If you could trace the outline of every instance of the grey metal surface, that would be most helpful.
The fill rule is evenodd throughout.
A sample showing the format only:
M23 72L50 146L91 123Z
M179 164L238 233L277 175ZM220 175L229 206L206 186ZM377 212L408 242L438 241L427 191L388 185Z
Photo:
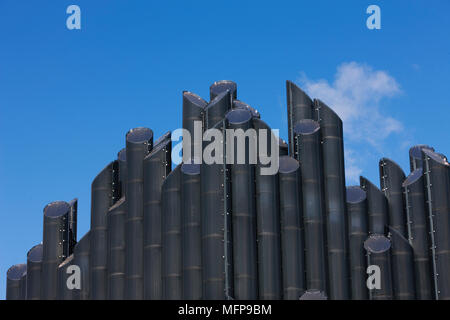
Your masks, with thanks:
M106 268L107 264L107 214L109 209L113 204L113 175L115 160L106 166L95 178L92 183L91 190L91 201L90 254L89 276L90 280L90 298L94 300L104 300L107 296L107 272Z
M328 298L324 292L318 290L312 289L313 290L308 290L303 293L299 299L300 300L328 300Z
M435 291L435 299L445 300L450 299L450 273L447 271L450 270L450 188L449 166L445 160L439 155L427 149L422 149L423 155L423 164L426 200L427 206L427 213L429 221L429 227L431 250L431 258Z
M289 155L294 156L294 127L298 121L305 119L314 119L313 108L313 102L307 94L291 81L286 81L287 99L288 133L289 151Z
M321 139L323 166L324 190L325 212L328 264L328 280L329 284L328 297L331 300L341 300L350 298L349 266L347 257L348 251L346 199L343 134L342 122L338 115L322 101L315 99L314 102L316 120L319 122L321 130Z
M125 236L126 204L126 198L123 197L111 207L107 213L107 298L113 300L123 300L125 296Z
M17 264L10 267L7 272L6 295L6 300L25 300L25 296L22 294L24 293L22 288L23 284L22 278L27 269L27 264Z
M89 274L90 242L90 231L88 231L77 243L74 249L73 257L74 255L73 263L80 268L81 276L81 285L80 289L73 289L73 300L87 300L90 298L89 293Z
M412 172L406 179L403 184L404 195L406 206L408 239L413 249L414 259L416 298L422 300L431 300L434 292L432 288L433 284L431 280L432 271L430 259L430 249L429 228L427 224L427 217L425 197L423 171L421 167Z
M369 290L369 296L371 300L391 300L394 298L393 293L391 266L391 259L390 255L391 243L389 239L382 235L378 234L371 234L368 239L364 243L364 247L367 253L367 262L368 266L378 266L380 271L380 285L379 289L376 288Z
M126 194L127 214L125 230L126 240L126 247L125 252L126 256L125 299L139 300L144 298L144 236L143 181L143 161L145 157L151 150L153 146L153 131L147 128L136 128L129 131L126 136L127 181Z
M39 244L33 247L28 251L27 256L27 300L40 300L41 280L41 267L42 263L43 245Z
M284 156L289 154L289 149L288 145L285 140L284 140L280 138L279 143L279 156Z
M70 206L67 202L61 201L57 201L49 204L44 208L43 237L43 252L41 276L41 299L48 300L53 300L57 298L57 269L59 265L67 256L69 247L67 242L69 230L69 222Z
M326 235L324 222L325 214L322 159L320 137L320 126L318 122L309 119L305 119L297 122L294 128L295 157L300 163L302 183L303 209L303 220L305 232L305 246L306 284L308 290L313 289L327 292L328 287L327 284L327 270Z
M245 159L244 164L237 164L236 155L244 150L238 150L238 143L235 137L234 146L235 163L231 167L231 200L233 248L234 290L234 298L240 300L258 299L258 277L257 254L256 216L255 197L255 165L249 163L249 139L245 139ZM226 114L227 129L241 129L245 132L247 129L252 128L252 116L249 111L242 109L235 109ZM229 144L232 142L227 140L226 143Z
M69 222L69 234L68 232L69 240L68 238L69 248L68 255L72 254L73 253L73 249L77 241L77 218L78 200L79 199L75 198L67 203L70 205Z
M121 197L125 196L126 192L127 171L126 156L126 148L124 148L119 151L117 157L119 169L119 183L120 197Z
M366 284L367 273L366 275L367 264L366 255L364 247L364 242L368 236L367 198L366 193L360 186L349 186L346 191L347 211L348 217L347 221L348 225L349 249L350 276L351 282L351 300L368 300L368 290Z
M183 107L182 116L183 129L185 129L190 133L191 139L190 144L191 148L190 151L190 158L194 158L194 151L197 145L197 142L194 138L195 135L202 135L202 130L196 133L194 131L194 125L197 120L202 124L203 118L204 109L208 103L197 95L187 91L183 91L183 99L182 103ZM183 137L183 150L186 150L188 145L186 143L188 137ZM199 141L200 144L197 149L201 151L201 138ZM197 159L200 155L195 155Z
M202 242L201 227L201 185L200 164L187 163L182 165L181 170L181 208L182 224L181 231L183 287L182 298L188 300L199 300L203 297L201 242Z
M250 111L252 115L252 117L257 118L261 118L260 112L246 103L239 100L233 100L232 105L233 108L236 109L244 109Z
M170 134L164 137L153 149L151 153L144 158L144 186L144 197L143 199L144 205L144 293L145 299L162 299L162 267L161 263L162 255L161 249L162 242L161 227L161 187L164 180L171 171L171 138Z
M305 271L304 242L303 213L300 166L297 160L289 156L281 156L279 164L279 183L280 205L281 241L281 246L283 286L283 299L288 300L298 300L302 293L306 290Z
M58 267L57 273L58 279L57 284L58 282L57 299L60 300L73 300L74 290L69 288L67 284L68 281L71 274L71 273L67 274L67 268L73 264L73 259L74 257L75 256L71 255L65 259Z
M167 176L162 185L161 197L162 205L162 268L163 290L163 298L167 300L177 300L182 298L182 276L181 227L182 223L181 210L181 163Z
M237 84L234 82L230 80L221 80L213 83L210 87L210 100L212 100L215 98L219 95L228 90L231 94L231 97L233 100L237 98Z
M387 200L385 196L378 187L377 187L366 178L362 176L360 178L360 185L362 189L366 192L367 198L368 218L369 234L384 234L386 226L389 224L388 215L388 207Z
M224 91L219 94L212 99L204 109L203 120L203 130L209 129L213 127L218 123L224 119L226 113L231 109L232 105L232 99L230 91Z
M409 150L410 168L411 172L415 170L423 167L422 156L422 149L426 149L428 150L435 151L433 147L423 144L419 144L421 145L416 145L410 148Z

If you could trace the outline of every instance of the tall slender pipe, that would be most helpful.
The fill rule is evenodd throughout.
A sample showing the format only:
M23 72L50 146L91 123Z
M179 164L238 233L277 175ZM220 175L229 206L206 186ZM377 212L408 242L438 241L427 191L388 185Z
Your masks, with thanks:
M368 236L367 205L367 201L366 192L358 186L349 186L346 192L348 220L349 253L351 288L351 296L352 300L368 300L368 292L366 284L366 277L367 261L364 246L364 242Z
M181 206L182 226L181 231L182 253L183 293L182 298L188 300L202 300L202 281L201 230L201 188L200 165L188 163L182 165L181 170Z
M198 158L202 156L195 154L195 150L201 150L201 139L199 140L200 145L197 145L197 139L193 139L197 135L202 135L201 129L197 132L195 132L195 122L202 123L203 119L203 113L206 106L207 102L197 95L191 92L183 91L183 116L183 129L186 129L190 134L190 150L188 158ZM188 146L187 141L187 137L183 137L183 154L186 151Z
M286 300L298 300L299 298L306 289L305 274L304 239L303 216L301 181L300 166L297 160L289 156L281 156L279 164L279 183L280 205L281 235L281 246L283 286L283 298Z
M213 98L204 109L203 120L203 130L209 129L215 126L219 122L221 122L224 118L226 113L230 110L232 105L232 100L231 93L229 90L222 92Z
M164 180L170 172L171 168L171 134L165 136L155 146L151 153L144 158L144 232L144 287L145 299L162 299L162 233L162 228L161 221L162 217L161 206L161 188Z
M113 182L114 168L117 162L111 162L100 172L92 182L91 193L91 208L90 263L89 267L90 277L90 298L94 300L104 300L107 296L107 214L110 207L113 203Z
M426 206L424 190L424 179L422 173L422 168L418 168L411 173L406 179L403 184L404 194L406 206L407 224L408 239L413 249L414 259L416 297L420 300L428 300L432 299L433 295L432 283L430 275L432 274L429 250L431 246L428 232Z
M182 298L182 276L181 227L182 223L181 212L181 183L180 178L181 165L179 165L167 176L162 185L161 197L162 205L162 259L163 281L163 298L167 300L178 300Z
M221 94L227 91L231 92L231 97L233 100L237 99L237 84L234 82L230 80L221 80L213 83L210 87L210 100L214 99Z
M362 189L366 192L367 198L368 222L369 230L369 234L384 234L386 226L389 224L388 215L388 209L387 200L384 194L372 183L366 178L361 176L360 179L360 185Z
M76 246L77 238L77 218L78 200L79 199L75 198L67 203L70 205L69 222L69 240L68 238L69 248L68 255L72 255L75 244Z
M298 121L294 128L295 156L300 163L302 182L303 210L303 220L305 231L305 247L306 269L306 277L307 289L314 289L327 292L327 268L326 249L325 245L326 241L326 236L324 222L324 214L323 173L321 154L320 133L320 126L318 122L308 119Z
M27 264L17 264L10 267L7 272L6 296L6 300L25 300L25 297L23 296L22 281L22 275L26 272L27 268Z
M424 149L429 150L435 152L434 148L424 144L419 144L421 145L416 145L410 148L409 150L410 168L411 172L415 170L423 167L422 156L422 149Z
M68 251L68 241L70 205L66 202L62 201L57 201L49 204L44 208L43 249L43 253L41 277L41 298L45 300L55 300L57 297L57 270L60 263L67 257Z
M309 96L302 90L291 81L286 81L287 99L288 132L289 152L290 156L294 156L294 127L298 121L305 119L314 119L313 108L313 102Z
M119 172L119 183L120 197L124 197L126 194L126 188L127 174L126 153L126 148L122 148L119 152L117 156Z
M327 236L328 271L329 287L328 298L332 300L344 300L350 298L349 268L347 256L348 247L347 228L346 197L344 155L343 134L342 121L335 112L320 100L314 100L316 119L319 122L321 130L321 140L323 164L324 190L325 210Z
M250 154L256 146L256 134L253 129L253 137L250 135L247 140L243 132L241 137L231 137L227 142L227 150L234 152L234 163L231 167L231 181L232 221L234 276L234 295L235 299L258 299L257 239L256 232L255 187L254 182L255 176L254 169L255 165L250 163ZM241 109L235 109L226 114L227 129L240 130L245 133L247 129L252 128L252 116L249 111ZM244 153L242 161L237 158Z
M257 221L257 247L259 287L259 299L268 300L281 299L282 294L281 253L280 225L279 188L278 174L265 174L263 171L275 163L264 164L259 160L255 168L256 221ZM272 133L271 129L266 123L259 119L253 118L253 126L257 132L259 145L258 148L260 156L264 154L274 159L278 160L279 147L278 144L279 138ZM265 141L261 141L264 136L260 134L262 129L266 132ZM259 147L262 142L266 145L264 152Z
M38 244L33 247L28 251L27 256L27 300L40 300L41 280L41 271L43 248L42 244Z
M376 278L379 274L379 287L373 286L375 287L369 290L369 296L371 300L392 300L393 298L392 278L391 269L391 262L390 253L391 243L389 239L382 235L376 234L371 234L368 239L364 243L364 247L367 253L367 263L369 268L373 266L377 269L379 268L379 273L372 271L372 275Z
M125 255L126 259L125 298L133 300L143 299L144 295L144 232L143 195L143 161L145 157L153 147L153 131L147 128L136 128L129 131L126 136L127 182L126 192L127 214L125 231L126 237L126 242Z
M450 189L449 164L440 156L434 152L426 149L422 149L423 155L424 184L426 197L427 209L427 213L429 221L429 229L431 244L431 257L435 294L435 299L445 300L450 299L450 263Z
M69 288L68 283L67 283L71 274L67 274L68 268L68 267L72 265L74 256L72 255L71 255L65 259L58 267L57 274L58 279L57 283L58 283L57 295L57 299L60 300L73 300L73 296L74 292L72 288Z
M81 275L80 284L80 289L73 289L73 300L89 300L89 277L90 239L90 230L78 241L74 249L73 257L74 255L73 263L80 268L80 277Z

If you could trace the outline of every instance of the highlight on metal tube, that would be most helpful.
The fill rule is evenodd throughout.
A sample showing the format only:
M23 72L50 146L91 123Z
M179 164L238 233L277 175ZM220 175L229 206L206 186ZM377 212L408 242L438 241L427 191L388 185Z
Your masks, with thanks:
M389 238L391 242L391 265L394 295L396 300L413 300L416 298L415 291L415 284L414 263L413 250L407 239L403 237L398 230L390 226L388 226Z
M422 149L423 155L423 164L426 200L429 225L429 231L431 243L431 259L435 292L435 299L443 300L450 299L450 273L447 271L450 270L450 197L449 199L450 189L449 164L441 156L434 152L426 149Z
M23 286L23 282L22 278L27 269L27 264L17 264L10 267L7 272L6 295L6 300L25 300L25 296L23 295L24 291L22 287Z
M289 156L281 156L279 164L279 183L280 205L281 237L281 246L283 286L283 298L286 300L298 300L299 298L306 289L305 276L304 239L303 214L300 166L297 160Z
M68 238L69 244L69 248L68 255L70 255L73 253L73 249L77 241L77 218L78 200L79 199L75 198L67 203L70 205L69 222L69 234L68 232L69 240Z
M27 280L26 278L27 284L27 300L40 300L41 282L41 270L42 260L43 248L42 244L38 244L33 247L28 251L27 256Z
M74 256L71 255L65 259L58 267L57 275L58 277L58 287L57 300L73 300L73 296L74 292L72 286L73 285L77 285L73 282L77 280L74 278L69 278L72 274L67 272L69 267L73 264L73 260Z
M91 205L90 260L89 270L90 274L90 298L94 300L105 300L107 296L107 215L109 209L113 204L113 174L115 161L108 164L96 177L92 182L91 193Z
M377 187L366 178L362 176L360 178L360 185L362 189L366 192L367 198L368 218L369 234L384 234L386 226L389 224L388 215L388 209L387 200L385 196L378 187Z
M299 299L300 300L328 300L328 298L324 292L318 290L312 289L313 290L309 290L305 291Z
M125 232L126 206L125 197L122 197L119 201L114 204L109 210L107 214L107 298L111 300L123 300L125 291Z
M57 270L60 263L67 257L69 245L68 241L70 205L66 202L62 201L57 201L49 204L44 208L43 251L41 278L41 298L45 300L55 300L57 297Z
M232 102L231 94L229 90L222 92L216 96L208 104L204 109L203 120L204 125L203 130L209 129L215 126L215 125L223 120L227 112L231 109Z
M367 261L364 246L364 242L368 236L367 205L367 201L366 192L359 186L348 186L346 192L347 211L348 219L349 253L351 288L351 296L352 300L368 300L368 290L366 284L367 272Z
M254 180L255 180L254 164L250 164L250 156L252 145L256 148L256 134L254 130L255 135L253 138L242 136L244 149L239 148L238 137L231 137L231 139L226 141L228 150L233 150L235 157L245 151L244 163L240 164L238 160L231 167L231 200L233 249L234 273L234 298L239 300L258 299L258 293L257 244L256 225L255 190ZM226 114L227 129L241 129L245 132L252 127L252 116L249 111L241 109L235 109Z
M412 146L409 150L410 168L411 172L415 170L423 167L422 156L422 149L424 149L429 150L434 152L435 151L433 147L423 144Z
M26 300L27 290L27 281L26 283L27 275L27 271L26 268L22 275L20 281L20 287L21 293L20 291L21 299L22 300Z
M203 131L201 126L197 126L197 133L195 128L195 122L202 123L203 119L204 108L207 106L207 102L197 95L188 91L184 91L183 93L182 110L182 117L183 129L187 130L190 134L190 146L191 146L189 154L186 158L198 158L202 155L196 155L194 150L201 150L201 145L196 147L197 140L193 137L198 136L202 136ZM185 154L188 145L187 142L188 137L183 137L183 154Z
M77 243L74 249L73 258L73 264L80 268L81 277L80 282L80 289L73 289L73 300L87 300L90 298L89 291L89 269L90 247L90 231L88 231Z
M153 131L147 128L140 128L131 129L126 135L127 182L126 193L127 214L125 230L126 240L125 258L126 256L125 298L132 300L139 300L144 298L144 230L143 197L143 161L145 157L151 150L153 146Z
M227 91L227 89L230 93L233 100L237 99L237 84L234 82L230 80L221 80L213 83L210 87L210 100L214 99L221 94Z
M188 300L202 300L202 279L201 232L201 187L200 164L184 163L181 167L181 213L182 225L181 229L182 257L183 291L182 298Z
M161 186L171 170L171 136L170 133L163 136L154 147L151 153L144 158L144 200L144 256L144 293L145 299L162 299L162 236L161 232L162 228L161 221L162 217L161 208Z
M117 188L121 191L119 191L120 197L122 197L126 195L126 188L127 174L126 153L126 148L122 148L119 152L117 156L118 165L119 169L119 187Z
M236 109L244 109L250 111L250 112L254 118L261 118L260 112L249 105L239 100L233 100L233 108Z
M416 298L420 300L432 300L434 292L432 288L433 284L430 275L432 274L430 256L430 246L431 248L427 223L427 217L424 187L424 179L422 173L422 168L418 168L412 172L406 179L403 184L407 221L407 226L408 240L412 247L414 256L415 281L416 293Z
M313 102L307 94L291 81L286 81L287 99L288 133L289 151L289 155L294 156L294 127L298 121L305 119L314 119L313 110Z
M303 221L305 232L305 249L306 283L308 290L313 289L327 292L327 257L325 244L326 240L324 221L325 209L324 205L323 182L323 173L321 153L320 132L320 126L318 122L308 119L298 121L294 128L295 155L300 164L302 184L303 214Z
M180 177L181 165L179 165L167 176L162 185L161 197L162 205L162 268L163 290L163 298L166 300L178 300L182 298L182 276L181 227L182 223L181 212L181 198Z
M328 298L331 300L342 300L350 298L349 268L347 256L348 246L346 215L346 196L344 158L343 132L342 121L337 114L322 101L315 99L314 102L316 118L320 125L321 129L321 138L323 167L324 189L325 213L328 262Z
M371 300L393 300L393 292L391 268L391 260L390 255L391 243L389 239L382 235L378 234L371 234L368 239L364 243L364 247L367 253L367 262L368 268L375 277L375 282L373 288L369 288L369 296ZM379 270L379 286L377 286L377 270Z

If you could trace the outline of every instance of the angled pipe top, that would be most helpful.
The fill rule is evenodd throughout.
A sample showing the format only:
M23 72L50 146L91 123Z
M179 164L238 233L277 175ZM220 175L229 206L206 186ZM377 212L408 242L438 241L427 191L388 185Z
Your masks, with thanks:
M346 202L354 204L359 203L363 201L367 198L366 192L359 186L350 186L346 188Z
M279 173L287 174L290 173L295 172L300 166L298 161L290 156L281 156L279 159Z
M428 149L422 149L423 154L429 157L438 163L443 164L441 165L449 166L449 164L446 160L445 157L440 154L435 152Z
M126 148L124 148L120 150L117 155L118 160L122 162L126 162Z
M7 272L7 279L15 281L19 281L26 272L27 268L27 265L25 264L17 264L10 267Z
M366 251L377 254L378 253L383 253L387 251L391 248L391 242L388 238L383 235L377 234L373 234L369 236L369 237L364 243L364 247Z
M143 144L148 143L152 138L153 140L153 132L151 129L143 127L137 127L139 128L134 128L128 131L126 135L126 141L130 143L137 144Z
M185 103L189 103L191 106L201 108L201 109L205 108L208 103L202 98L198 95L194 93L187 91L183 91L183 104Z
M190 175L199 175L200 173L200 164L188 163L183 163L181 167L181 170L183 174Z
M289 80L286 81L286 86L288 94L288 103L292 104L294 106L312 106L313 102L311 98L301 89L293 82Z
M44 210L44 216L51 218L57 218L62 216L66 214L70 211L70 206L67 202L63 201L54 201L56 202L52 202L45 207Z
M233 109L226 114L226 118L230 124L240 124L245 123L251 120L252 116L251 112L245 109Z
M318 120L326 122L334 123L342 125L342 121L341 119L336 112L322 101L319 99L314 99L314 104L316 108L317 111L318 109Z
M256 118L260 118L260 113L255 109L249 105L239 100L234 100L233 103L233 108L238 109L245 109L251 112L252 116Z
M433 147L424 144L420 144L414 146L409 149L409 154L411 158L418 159L422 159L422 149L431 150L431 151L435 151Z
M410 173L406 179L404 181L402 185L402 187L406 187L414 183L421 178L423 173L423 169L422 168L418 168Z
M296 134L307 135L316 133L320 128L320 124L316 121L309 119L304 119L297 122L294 127L294 133Z
M230 80L221 80L213 83L210 87L210 99L212 100L222 93L226 91L229 91L234 99L238 98L237 97L237 84L234 82Z
M27 256L27 261L37 263L42 262L43 254L43 247L42 243L39 244L34 246L28 251Z

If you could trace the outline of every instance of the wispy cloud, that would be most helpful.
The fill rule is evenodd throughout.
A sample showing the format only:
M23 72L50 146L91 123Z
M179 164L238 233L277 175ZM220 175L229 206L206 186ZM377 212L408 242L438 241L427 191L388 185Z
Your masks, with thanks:
M392 134L402 132L404 128L402 123L388 115L385 110L381 110L380 103L383 99L396 96L401 92L400 87L396 80L385 71L375 70L370 66L354 62L348 62L338 66L333 82L322 79L316 80L310 79L304 74L297 80L310 96L320 99L331 107L340 116L344 123L344 131L345 141L352 147L348 149L346 160L348 179L354 181L361 172L359 165L361 159L357 155L364 156L358 146L368 145L380 151L385 140ZM351 151L358 148L358 153Z

